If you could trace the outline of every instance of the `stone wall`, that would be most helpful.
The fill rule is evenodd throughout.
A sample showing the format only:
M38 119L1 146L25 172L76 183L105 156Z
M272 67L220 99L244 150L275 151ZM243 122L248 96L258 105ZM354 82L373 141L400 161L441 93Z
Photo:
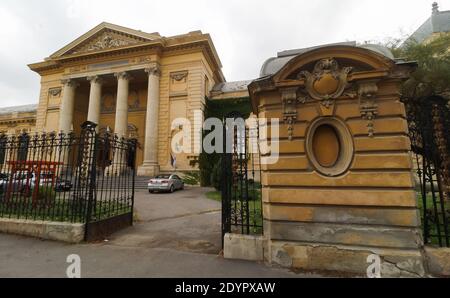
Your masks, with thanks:
M0 218L0 232L4 233L28 236L42 239L59 241L71 243L79 243L84 240L85 228L85 224L67 223L56 222L36 221L28 220L8 219Z
M269 141L278 143L280 156L276 164L263 165L264 234L268 241L267 261L287 267L306 270L326 270L365 274L368 266L367 257L373 254L380 256L382 261L382 273L388 276L423 276L425 271L422 260L422 242L412 168L405 110L399 95L400 84L413 68L412 64L398 65L393 61L375 52L355 47L330 46L317 49L298 56L292 60L273 76L256 81L249 86L255 113L261 118L275 118L281 121L279 141L274 140L269 132ZM270 133L271 125L270 121L267 127Z

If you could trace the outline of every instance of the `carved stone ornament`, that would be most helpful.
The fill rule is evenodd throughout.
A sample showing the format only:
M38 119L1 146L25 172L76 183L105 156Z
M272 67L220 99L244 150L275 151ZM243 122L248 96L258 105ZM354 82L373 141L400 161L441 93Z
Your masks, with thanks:
M80 84L76 81L72 79L63 79L62 78L61 83L64 85L70 88L75 88L79 87Z
M111 32L105 32L94 41L86 46L73 51L72 54L75 54L85 52L90 52L110 49L137 44L140 41L120 36Z
M53 89L49 89L49 94L54 97L60 96L61 94L62 88L51 88Z
M115 73L114 75L118 80L122 79L123 80L131 80L132 78L132 76L127 72L117 72L119 73Z
M140 57L138 60L139 63L151 62L151 57Z
M104 81L101 77L97 76L88 76L87 79L89 82L97 84L103 84L104 82Z
M283 116L283 120L288 126L288 137L291 142L293 138L294 126L295 122L298 116L297 109L297 105L298 101L297 96L297 87L284 89L282 91Z
M352 67L348 67L340 68L337 61L333 58L326 58L317 62L312 73L305 71L300 72L297 77L299 79L305 79L305 90L300 91L300 95L299 98L300 102L305 102L308 100L318 100L327 108L331 107L334 103L335 99L343 95L348 87L348 81L347 83L348 74L352 71ZM348 93L347 95L351 97L357 94Z
M149 76L152 75L160 77L161 75L161 71L159 67L157 66L152 66L154 67L149 67L145 69L145 71Z
M378 106L375 101L375 96L378 91L378 87L376 81L370 81L368 82L362 82L358 83L358 90L360 110L361 115L362 119L368 121L367 127L368 129L368 133L369 137L373 137L375 132L374 129L374 121L378 113Z
M171 73L171 79L172 79L179 82L186 78L188 76L188 72L186 71L183 72Z

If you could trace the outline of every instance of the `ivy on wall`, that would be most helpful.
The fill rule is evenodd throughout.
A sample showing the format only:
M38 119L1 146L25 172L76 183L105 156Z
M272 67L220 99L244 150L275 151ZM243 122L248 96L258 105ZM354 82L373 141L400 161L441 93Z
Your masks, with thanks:
M250 116L252 109L249 97L244 97L242 98L234 98L219 100L211 100L207 98L204 111L204 115L205 119L213 117L220 119L223 119L232 112L237 111L241 113L246 120ZM203 152L200 154L198 162L200 171L200 182L202 186L213 186L220 191L221 159L221 155L217 153L209 154ZM203 131L203 137L205 137L211 131Z

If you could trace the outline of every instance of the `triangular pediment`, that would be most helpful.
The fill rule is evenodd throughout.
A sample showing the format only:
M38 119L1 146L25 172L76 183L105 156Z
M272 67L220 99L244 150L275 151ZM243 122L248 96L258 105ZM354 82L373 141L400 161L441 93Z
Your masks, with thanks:
M66 52L68 55L85 53L106 50L128 46L146 42L148 40L113 30L107 29L103 29L103 30L91 38L90 38L81 44Z
M135 30L107 23L102 23L79 38L52 55L49 57L54 58L73 55L98 52L135 45L152 41L160 38L159 34L150 34Z

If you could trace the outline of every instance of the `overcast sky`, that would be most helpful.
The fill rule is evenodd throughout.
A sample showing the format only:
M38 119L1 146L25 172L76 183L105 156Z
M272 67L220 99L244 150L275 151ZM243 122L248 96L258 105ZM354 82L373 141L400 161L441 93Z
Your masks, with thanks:
M275 56L278 51L335 42L355 40L362 42L369 40L383 40L387 38L404 36L412 33L430 16L432 0L214 0L38 0L0 0L0 67L0 107L4 106L37 103L39 92L39 76L28 69L27 64L40 61L94 27L104 21L148 32L157 32L165 36L181 34L196 30L211 34L223 65L223 70L227 81L253 79L257 77L262 64L268 57ZM439 0L441 10L450 9L450 1Z

